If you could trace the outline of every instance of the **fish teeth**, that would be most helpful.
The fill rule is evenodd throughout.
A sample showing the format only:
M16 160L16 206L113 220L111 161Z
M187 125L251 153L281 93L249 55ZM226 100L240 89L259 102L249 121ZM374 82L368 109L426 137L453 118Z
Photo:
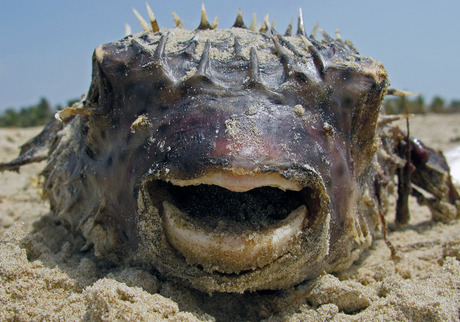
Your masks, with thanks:
M265 266L287 253L291 247L295 246L298 241L303 229L306 224L307 210L305 204L291 212L288 217L269 227L259 230L253 230L248 228L242 229L240 225L236 227L230 223L223 222L215 229L211 231L202 228L187 215L166 200L163 204L163 216L165 232L169 243L185 257L189 265L200 265L207 271L216 271L230 274L248 270L254 270Z
M260 174L242 169L235 169L233 173L219 173L221 172L207 174L198 178L186 180L174 179L169 180L173 185L180 186L190 186L203 184L220 186L221 187L234 192L246 192L255 188L262 187L275 187L284 191L288 190L295 191L299 191L304 187L295 181L286 179L279 174ZM241 173L237 174L239 170Z

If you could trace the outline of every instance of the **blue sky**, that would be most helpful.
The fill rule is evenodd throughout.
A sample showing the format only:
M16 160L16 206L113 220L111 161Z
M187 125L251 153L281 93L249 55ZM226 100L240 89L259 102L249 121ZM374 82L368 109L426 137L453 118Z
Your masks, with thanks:
M271 21L276 16L278 30L283 33L291 18L297 18L298 8L303 8L306 31L310 32L316 22L331 35L339 27L343 38L351 39L361 54L375 58L383 62L390 76L392 87L420 93L429 101L435 95L440 95L448 101L460 98L460 0L440 0L436 1L420 0L392 0L380 1L358 0L353 1L323 0L283 1L279 0L247 1L215 1L205 1L210 21L218 14L220 28L231 27L239 7L243 10L245 22L249 25L253 12L257 13L259 22L269 12ZM0 29L2 33L0 44L0 112L9 107L20 107L36 103L43 96L49 99L53 105L63 104L68 100L79 96L89 88L91 73L91 57L93 49L100 44L120 39L124 36L124 22L130 23L134 32L142 31L132 11L133 6L147 18L144 0L123 1L119 0L83 0L75 1L49 0L35 1L3 1L0 13ZM171 11L176 11L187 28L192 29L199 25L201 1L185 0L156 1L150 0L150 4L161 26L170 28L174 26Z

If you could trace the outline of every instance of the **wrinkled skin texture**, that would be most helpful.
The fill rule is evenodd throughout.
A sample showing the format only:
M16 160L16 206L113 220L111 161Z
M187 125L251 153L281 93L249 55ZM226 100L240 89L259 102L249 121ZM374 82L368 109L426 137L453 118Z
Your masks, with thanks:
M143 266L207 292L239 292L290 287L306 279L348 267L372 241L372 236L380 227L380 213L385 213L388 193L397 170L403 168L406 137L398 130L378 124L381 103L389 84L382 64L359 54L340 40L327 39L319 41L308 37L310 48L299 35L282 37L273 31L257 33L241 28L232 29L187 31L180 29L141 33L97 48L93 56L93 79L87 95L73 109L78 110L61 125L55 123L38 138L36 145L49 147L48 163L44 171L46 179L44 188L49 194L52 209L71 230L84 236L98 257L118 263ZM450 182L448 170L436 167L440 177L430 184L421 176L416 176L424 189L429 184L439 189L434 202L450 211L450 219L457 217L458 195ZM246 255L254 247L248 236L263 244L264 238L281 239L274 228L293 229L285 243L262 245L261 255ZM415 173L431 173L426 166L446 163L442 160L430 161L421 149L416 151ZM209 236L214 241L189 247L178 231ZM246 245L241 252L225 249L224 240L241 241ZM9 165L12 169L32 159L35 150L25 148L20 163ZM296 208L301 224L294 227L290 215ZM284 200L282 206L263 198ZM253 202L253 211L240 211ZM269 215L265 203L275 210ZM209 245L211 255L201 248Z

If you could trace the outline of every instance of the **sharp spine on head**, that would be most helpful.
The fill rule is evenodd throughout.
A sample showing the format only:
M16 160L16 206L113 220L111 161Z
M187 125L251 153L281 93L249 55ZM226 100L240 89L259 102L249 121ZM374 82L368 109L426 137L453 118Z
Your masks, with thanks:
M216 29L218 25L218 16L216 16L211 24L211 29Z
M291 62L290 58L283 48L282 46L277 39L273 36L271 36L271 38L275 46L275 52L280 59L282 64L285 71L286 76L289 76L291 72Z
M135 8L133 8L133 11L135 15L140 23L144 31L147 31L151 29L151 27L149 25L143 18Z
M340 32L338 28L337 28L335 32L336 38L336 40L342 41L341 33Z
M195 75L205 75L208 67L209 61L209 59L210 43L208 39L205 44L203 52L199 63Z
M157 62L158 61L165 55L165 48L167 40L167 36L166 35L162 35L162 36L160 39L156 49L155 50L154 54L154 58Z
M319 28L319 30L321 34L326 41L330 41L331 42L335 40L326 32L326 31L321 28Z
M244 23L243 18L243 14L241 10L242 9L238 9L238 11L236 19L234 25L233 23L233 27L240 28L248 29Z
M309 49L309 51L312 46L313 48L313 44L304 36L301 37L301 38L305 45L306 45L307 49Z
M271 29L275 29L276 27L276 17L274 17L274 18L271 25Z
M264 22L262 28L260 28L259 32L269 32L271 28L270 27L269 18L269 14L267 14L264 18Z
M258 59L255 47L251 47L250 52L250 60L248 70L248 74L249 82L256 82L260 83L259 67L258 63Z
M157 21L152 10L149 5L147 1L146 3L147 11L148 11L149 19L151 23L153 33L154 32L158 32L160 29Z
M299 57L303 57L303 54L302 54L297 50L295 46L290 43L289 41L279 34L277 34L278 39L279 39L284 46L285 46L297 56Z
M349 49L357 54L358 54L358 52L356 48L352 42L348 39L347 40L346 38L345 43L349 48Z
M273 36L271 36L271 38L275 46L275 53L280 57L285 56L287 55L282 46L277 39Z
M177 28L184 28L184 27L181 21L179 16L173 11L172 12L173 18L175 22Z
M298 24L297 35L301 35L305 36L305 32L304 25L302 9L300 8L299 7Z
M76 115L90 115L93 113L93 109L84 108L68 107L55 113L55 119L59 121L64 122L69 119L69 117Z
M125 36L127 36L132 35L132 31L131 26L127 23L125 23Z
M212 28L208 20L208 19L204 3L202 3L201 14L201 19L200 24L197 29L202 30L208 29L212 29Z
M292 18L285 33L285 36L291 36L292 34L293 24L294 20Z
M385 125L401 119L407 118L413 115L409 114L399 114L397 115L379 115L378 121L378 125L379 127L383 127Z
M317 33L317 31L319 27L319 23L317 21L315 25L312 30L310 38L315 39L316 39Z
M183 52L191 56L195 54L196 48L198 41L198 36L196 35L190 40L188 45L186 47Z
M312 55L313 60L316 67L321 75L324 73L325 69L325 64L322 56L318 50L305 36L301 36L301 38L308 49Z
M418 96L421 94L417 93L416 93L405 91L389 88L387 92L387 95L399 96L403 97L408 96Z
M235 36L234 41L234 48L235 56L240 57L242 56L242 48L239 42L238 37Z
M257 23L256 14L254 11L252 18L251 24L249 28L252 31L257 32Z

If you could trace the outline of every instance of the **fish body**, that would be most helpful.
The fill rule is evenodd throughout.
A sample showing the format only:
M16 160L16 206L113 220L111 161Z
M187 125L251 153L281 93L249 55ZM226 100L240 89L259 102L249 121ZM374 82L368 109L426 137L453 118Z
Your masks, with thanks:
M57 113L58 120L49 124L39 136L23 147L20 157L11 163L1 165L0 169L16 169L23 164L46 158L44 190L49 197L52 210L70 230L83 236L97 257L124 265L139 265L206 292L236 292L288 288L307 279L349 267L372 242L373 236L380 233L383 215L388 209L388 197L393 190L393 177L403 178L404 168L411 168L412 180L435 195L431 209L441 209L436 218L448 221L458 216L458 195L450 181L447 165L441 154L425 147L381 119L381 102L388 93L388 76L382 64L374 59L360 55L350 42L323 33L323 40L305 33L300 15L298 33L281 35L266 21L261 31L246 28L240 12L234 26L228 29L218 29L203 18L198 30L185 30L180 23L172 29L159 28L154 17L145 31L96 48L93 55L93 73L90 88L79 103ZM408 145L414 153L405 158Z

